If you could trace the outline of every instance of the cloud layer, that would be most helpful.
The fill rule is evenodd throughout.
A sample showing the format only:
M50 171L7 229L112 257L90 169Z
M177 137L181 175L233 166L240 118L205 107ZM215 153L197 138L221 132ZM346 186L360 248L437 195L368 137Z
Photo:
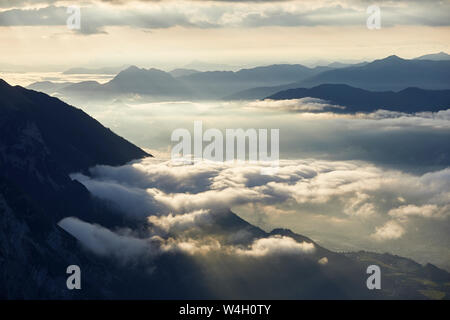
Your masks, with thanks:
M296 216L298 221L305 219L321 219L329 224L348 226L356 244L363 240L381 243L389 243L407 237L408 241L415 237L419 225L430 224L427 228L421 227L424 235L432 237L430 226L448 229L450 210L450 168L421 175L406 174L396 170L382 168L363 162L354 161L280 160L280 169L272 175L261 174L261 168L268 164L243 164L197 161L189 164L172 161L160 161L149 158L135 163L119 167L100 166L93 168L91 177L75 173L72 178L79 180L96 196L106 200L119 208L126 215L135 219L145 219L164 234L190 234L197 228L208 228L214 224L214 212L232 208L239 214L241 209L256 220L260 218L287 216ZM256 242L250 251L259 252L265 251ZM196 247L188 241L180 247ZM318 233L327 231L317 224ZM355 225L359 226L358 232L354 231Z
M133 2L121 1L89 1L82 4L82 25L81 32L87 34L103 32L103 27L116 26L127 26L136 28L151 29L166 28L176 26L203 28L243 27L250 28L269 26L294 27L303 26L341 26L358 25L365 26L367 16L366 9L370 3L363 1L214 1L137 1ZM67 17L66 4L78 5L78 2L58 1L22 1L2 3L4 9L0 14L0 24L6 26L44 26L65 25ZM449 26L449 20L445 13L449 11L449 3L445 1L435 1L431 6L429 2L386 1L381 4L383 26L410 25Z

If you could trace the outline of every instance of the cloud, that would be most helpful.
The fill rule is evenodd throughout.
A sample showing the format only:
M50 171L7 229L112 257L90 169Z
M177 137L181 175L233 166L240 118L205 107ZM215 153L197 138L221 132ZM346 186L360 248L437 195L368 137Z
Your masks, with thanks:
M181 231L192 228L200 224L208 223L212 223L213 221L209 215L209 211L205 210L199 210L188 213L176 215L170 214L166 216L150 216L148 219L149 222L167 232L172 231L180 232Z
M379 227L377 227L375 233L371 235L374 239L382 241L385 240L394 240L399 238L402 237L405 232L404 228L397 222L393 220L386 222L383 226Z
M303 242L300 243L289 237L283 236L274 236L272 237L259 239L254 242L249 248L245 249L237 249L237 254L242 255L249 256L258 257L276 254L298 254L309 253L313 252L315 248L313 243Z
M153 257L157 252L157 247L148 239L140 239L127 235L121 235L113 232L108 229L98 225L88 223L72 217L68 217L61 220L58 224L60 227L73 236L85 246L89 250L98 255L102 256L113 257L125 263L131 262L136 259Z
M280 160L280 168L272 175L261 175L261 168L264 164L200 161L185 164L175 161L159 161L149 158L120 167L99 166L92 169L90 177L79 174L72 175L72 178L79 180L96 196L106 200L117 207L127 216L139 219L145 219L166 232L174 231L181 232L195 227L211 224L211 213L235 207L258 204L266 209L253 208L255 215L277 215L285 211L287 215L298 214L305 210L319 215L324 214L339 221L364 219L360 222L377 227L376 238L388 238L391 228L396 236L391 238L396 240L405 234L409 223L406 218L412 217L429 220L437 218L447 220L449 215L450 192L448 186L450 168L417 176L400 172L396 170L377 167L368 163L356 161L324 161L311 159L299 160ZM390 223L379 228L380 219ZM401 232L393 226L402 225ZM392 218L397 222L389 222Z
M388 214L394 218L403 219L412 216L418 216L428 218L444 218L440 215L441 211L437 205L424 205L420 206L412 205L406 205L393 209L391 209Z
M328 258L326 257L324 257L320 259L319 258L318 262L320 265L324 265L328 264Z
M342 1L338 4L333 1L180 1L148 1L134 2L132 6L123 1L106 1L102 4L95 1L87 1L81 5L82 15L81 33L86 34L105 32L104 28L114 26L126 26L135 28L150 29L168 28L176 26L202 28L211 28L234 27L252 28L270 26L294 27L305 26L342 26L357 25L364 26L367 18L366 9L369 3L358 1ZM15 3L9 1L1 6L6 9L0 12L0 25L9 26L63 26L68 16L65 11L65 5L79 5L79 2L57 1L22 1ZM395 2L384 2L382 6L382 26L410 25L449 26L449 20L446 14L450 8L450 4L446 2L423 3L419 2L409 3L405 1Z
M219 239L211 235L193 238L185 237L176 233L167 238L153 234L150 229L146 238L138 238L130 232L115 232L98 225L88 223L72 217L68 217L61 220L57 225L73 236L88 250L100 256L113 258L123 264L137 263L152 264L157 257L166 253L184 253L189 255L204 256L212 253L217 254L261 258L276 255L293 255L313 253L315 249L314 244L305 241L298 242L287 236L273 236L255 239L249 246L239 245L222 244ZM172 217L150 219L154 222L157 222L159 227L164 226L172 227L188 220L186 216L181 215L175 223ZM203 213L197 212L189 215L200 215ZM192 224L196 229L200 228Z
M345 107L334 105L329 104L325 101L320 99L310 98L303 98L299 99L275 100L270 99L258 100L247 103L246 108L253 109L263 109L280 111L301 112L312 112L323 111L326 109L345 109Z

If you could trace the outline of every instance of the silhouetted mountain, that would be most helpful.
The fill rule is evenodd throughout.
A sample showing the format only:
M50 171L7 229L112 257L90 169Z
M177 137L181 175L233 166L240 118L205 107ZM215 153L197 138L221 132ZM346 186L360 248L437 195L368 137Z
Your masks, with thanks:
M40 82L35 82L27 86L28 89L45 92L45 93L52 94L57 92L63 88L67 86L74 84L70 82L67 82L59 83L48 81L38 81Z
M71 68L63 72L63 74L116 74L130 66L125 65L124 66L114 67L93 68L85 68L81 67Z
M276 100L293 99L297 99L309 97L321 99L335 105L345 106L345 110L335 110L335 112L344 112L348 113L359 112L371 112L380 109L409 113L414 112L447 110L450 106L450 90L427 90L416 88L409 88L396 92L389 91L385 92L373 92L341 84L324 84L310 89L304 88L290 89L282 91L266 98Z
M327 66L334 69L350 67L364 66L365 65L369 63L367 62L362 62L353 64L349 63L334 62L327 65Z
M1 221L0 226L0 296L4 298L64 298L77 297L77 293L68 291L65 287L65 268L71 264L81 263L91 272L86 283L86 291L92 295L101 295L102 289L95 288L94 281L111 277L106 270L82 251L73 239L56 226L59 220L67 216L76 216L89 221L114 225L119 221L116 215L102 203L94 199L83 185L69 177L71 172L84 171L97 164L119 165L149 155L145 152L114 133L83 112L43 93L28 90L18 86L12 87L0 78L0 217Z
M209 71L183 76L178 78L191 88L198 96L205 98L221 98L240 91L260 86L277 86L302 80L326 70L330 69L326 67L309 68L298 64L296 65L281 64L279 65L272 65L259 67L248 69L242 69L236 72L230 71Z
M236 72L230 71L211 71L201 72L189 69L175 69L169 73L156 69L144 69L132 66L120 72L110 81L104 84L89 81L61 84L49 82L39 82L31 84L28 88L33 89L40 89L47 93L80 98L98 99L113 98L121 95L136 94L145 95L157 99L175 98L218 99L235 92L263 85L266 86L281 85L301 80L332 68L326 67L309 68L301 65L272 65L240 70Z
M401 90L410 87L417 87L425 89L450 89L450 61L409 60L402 59L394 55L383 59L377 60L362 66L355 66L327 71L311 77L303 81L299 81L299 87L311 87L323 84L344 84L368 90Z
M190 95L190 91L184 84L173 77L169 73L156 69L143 69L135 66L131 66L117 75L110 81L103 86L109 93L133 93L156 96L167 97L176 97L181 96L185 97Z
M236 93L226 96L221 99L225 100L253 100L262 99L270 95L272 95L285 90L298 88L298 82L288 84L276 86L258 87L248 89L240 91Z
M298 88L309 88L324 84L346 84L351 86L368 90L385 91L391 90L397 91L411 87L433 90L439 90L450 89L450 60L444 61L435 61L418 59L410 60L402 59L396 56L390 56L384 59L376 60L370 63L365 62L352 65L336 63L323 67L310 68L297 64L293 65L285 64L273 65L244 69L237 71L211 71L201 72L191 69L175 69L169 73L156 69L144 69L132 66L120 72L110 81L104 84L87 81L75 84L67 83L37 82L27 87L31 89L41 90L47 93L84 99L113 99L119 96L137 94L156 99L216 99L237 100L260 99L284 90ZM443 57L442 53L432 57Z
M88 95L95 94L100 91L103 90L103 85L96 81L83 81L81 82L68 84L63 87L59 88L58 91L62 93L67 93L83 95Z
M131 66L117 74L115 77L106 83L102 84L95 81L84 81L76 83L67 83L61 84L49 82L37 82L30 85L26 88L33 89L40 89L45 92L51 94L61 95L65 97L75 98L77 101L85 99L113 99L119 96L137 94L151 97L156 99L175 98L187 98L192 96L192 93L186 85L172 76L168 73L157 69L145 69Z
M56 161L66 168L65 172L68 173L85 169L96 164L118 165L147 155L144 151L118 136L95 120L79 109L70 106L55 98L50 97L45 94L25 89L19 86L12 87L2 80L0 84L0 96L2 100L2 131L10 130L1 135L14 138L17 131L31 126L30 132L42 138L48 150Z
M200 72L200 71L194 69L190 69L178 68L169 72L173 77L177 78L183 76L185 76Z
M382 271L382 288L385 294L384 298L387 299L397 296L401 296L405 299L448 299L448 282L450 279L450 273L440 269L431 264L422 265L410 259L386 253L377 253L362 251L356 252L344 253L344 255L355 261L363 263L367 265L373 264L379 266Z
M437 61L446 60L450 60L450 55L444 52L438 52L440 53L430 54L425 55L415 58L415 60L430 60Z
M264 86L241 90L231 95L226 96L224 99L240 100L259 99L272 95L279 91L284 90L298 88L311 88L323 84L346 84L351 86L368 90L384 91L389 90L397 91L411 87L416 87L424 89L437 90L450 89L450 61L408 60L402 59L393 55L384 59L376 60L370 63L362 63L344 67L337 66L333 69L322 72L303 80L287 84L283 86Z

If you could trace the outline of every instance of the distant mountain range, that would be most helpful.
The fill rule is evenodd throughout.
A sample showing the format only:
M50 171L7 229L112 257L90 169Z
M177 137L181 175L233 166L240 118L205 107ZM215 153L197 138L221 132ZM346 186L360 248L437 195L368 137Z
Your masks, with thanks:
M137 223L126 219L106 203L93 197L81 183L68 177L70 173L79 171L89 174L88 168L97 164L118 165L150 155L118 136L82 111L48 95L8 84L0 79L0 220L0 299L107 299L155 298L196 299L244 298L249 299L310 299L315 298L338 299L375 299L384 298L441 299L450 295L450 274L430 264L423 266L411 260L392 255L366 252L338 253L325 249L310 239L285 229L276 229L268 233L248 223L228 210L217 211L202 231L210 236L223 235L230 240L234 234L245 234L248 241L271 236L288 236L296 241L314 243L316 250L311 255L303 256L283 255L278 258L251 259L250 264L243 264L242 258L228 262L226 273L229 278L224 291L210 290L221 285L216 279L209 279L211 286L205 285L204 273L195 260L181 253L164 254L151 260L151 267L143 262L129 266L121 265L111 258L97 256L80 247L76 240L57 225L61 218L71 216L108 227L126 228ZM68 291L65 286L67 265L78 264L83 271L83 290ZM368 264L378 264L383 270L382 290L366 290L366 269ZM329 262L325 269L317 261L325 256ZM250 269L243 282L241 272L243 267ZM146 229L147 220L137 222Z
M145 96L149 99L158 100L182 99L203 100L241 100L262 99L284 90L300 88L311 88L324 84L343 84L357 88L373 91L400 91L410 87L414 87L429 90L445 90L450 89L450 61L445 53L421 56L416 59L408 60L393 56L371 62L348 65L337 63L322 67L309 68L298 64L293 65L287 64L273 65L233 71L211 71L201 72L194 69L177 69L167 72L156 69L145 69L132 66L120 72L109 82L102 84L92 81L88 81L77 83L55 83L47 81L33 83L27 88L46 92L56 96L74 98L83 103L83 99L114 99L120 96L133 95Z
M200 72L190 69L175 69L169 73L156 69L145 69L132 66L120 72L110 81L104 84L91 81L86 81L78 83L68 83L38 82L31 84L27 88L57 95L95 98L102 99L119 95L136 94L149 96L155 99L171 98L176 99L217 99L239 90L263 85L268 86L279 84L288 83L314 75L332 68L326 67L317 67L312 69L301 65L271 65L273 66L260 67L249 69L243 69L236 72L230 71L220 71Z
M439 53L423 55L414 59L419 60L430 60L437 61L446 60L450 60L450 55L444 52L439 52Z
M346 109L333 109L333 112L343 112L347 113L362 112L372 112L381 109L409 113L413 112L428 111L435 112L441 110L447 110L450 106L450 90L427 90L416 88L409 88L396 92L391 91L379 92L373 92L341 84L325 84L310 88L300 88L284 90L270 96L266 99L280 100L291 99L297 99L309 97L321 99L326 101L330 104L344 106Z
M177 69L173 69L173 70L169 72L174 78L178 78L178 77L191 75L193 74L201 72L199 71L194 69L190 69L178 68Z
M384 59L376 60L370 63L335 69L325 71L303 80L281 86L262 87L242 90L226 97L226 99L242 100L249 99L261 99L276 93L282 90L297 88L311 88L323 84L345 84L351 86L368 90L383 91L391 90L396 91L402 90L411 87L416 87L424 89L437 90L450 89L450 60L433 61L429 60L410 60L402 59L396 56L390 56Z
M243 89L248 89L260 86L270 86L290 83L294 81L298 81L320 73L331 68L327 67L322 67L310 68L300 65L292 65L282 64L280 65L274 65L259 67L248 69L242 69L236 72L228 71L213 71L197 73L180 77L178 79L186 84L197 96L205 98L218 98Z
M369 90L401 90L410 87L419 87L425 89L450 89L450 61L412 60L402 59L396 56L390 56L384 59L376 60L368 64L362 66L342 68L333 70L326 71L303 81L299 81L302 87L310 87L327 83L336 83L345 84L356 87Z
M113 67L93 68L87 68L79 67L71 68L67 70L64 71L63 74L116 74L125 69L130 66L129 65L125 65L123 66Z

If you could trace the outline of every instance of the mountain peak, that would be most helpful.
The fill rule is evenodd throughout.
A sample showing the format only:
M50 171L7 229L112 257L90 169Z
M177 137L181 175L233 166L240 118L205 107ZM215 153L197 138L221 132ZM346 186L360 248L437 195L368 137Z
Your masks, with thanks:
M133 72L140 71L141 69L135 65L132 65L127 68L121 71L120 73L123 72L128 72L132 71Z
M419 57L415 58L415 60L431 60L435 61L446 60L450 60L450 55L445 52L441 51L442 52L423 55Z
M385 58L380 60L381 61L403 61L406 59L403 59L396 55L391 55Z

